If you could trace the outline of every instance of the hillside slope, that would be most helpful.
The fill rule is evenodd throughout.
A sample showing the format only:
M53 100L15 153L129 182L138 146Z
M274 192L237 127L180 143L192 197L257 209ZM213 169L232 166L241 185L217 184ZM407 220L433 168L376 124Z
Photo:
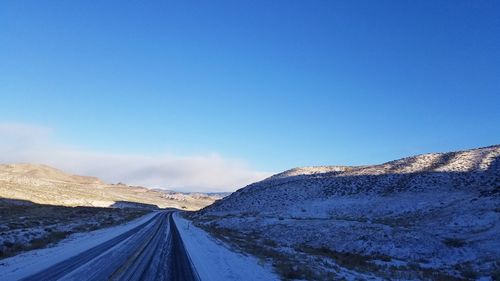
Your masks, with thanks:
M193 217L198 224L224 239L228 239L243 249L266 258L271 258L282 275L308 279L363 278L380 277L384 278L435 279L446 278L458 280L500 274L500 145L457 152L425 154L371 166L346 167L342 166L300 168L289 170L248 186L200 211Z
M158 207L162 208L170 207L195 210L210 204L220 197L201 194L186 194L172 191L152 190L141 187L133 187L122 184L113 185L105 183L94 177L72 175L46 165L30 164L2 164L0 170L0 259L35 249L42 248L52 245L74 233L81 232L86 232L123 223L143 215Z
M169 207L193 210L199 209L212 203L221 197L201 194L188 194L170 191L154 190L142 187L128 186L124 184L107 184L96 178L83 176L72 175L46 165L32 164L0 164L0 198L24 200L39 204L45 204L67 206L118 207L133 206L133 203L153 205L162 208Z

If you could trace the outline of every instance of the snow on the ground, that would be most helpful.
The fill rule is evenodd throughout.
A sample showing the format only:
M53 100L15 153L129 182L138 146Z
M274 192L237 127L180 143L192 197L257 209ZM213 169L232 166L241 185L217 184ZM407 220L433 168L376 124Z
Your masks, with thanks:
M227 230L242 234L251 233L257 243L269 242L265 246L281 252L282 248L299 249L294 253L284 253L296 264L306 264L309 269L323 269L327 274L332 267L323 263L329 259L335 262L342 260L334 254L332 259L324 253L357 254L367 260L368 268L358 265L350 266L361 272L373 272L381 276L396 276L403 267L417 279L430 269L451 276L467 276L473 273L479 276L493 275L498 269L497 261L500 256L500 198L497 193L500 180L500 145L458 152L426 154L370 166L342 167L337 166L300 168L289 170L243 188L210 206L196 213L193 219L214 229ZM376 256L384 256L384 260L405 261L404 265L378 263Z
M125 224L98 230L86 233L77 233L62 241L53 247L30 251L4 260L0 260L0 275L2 280L18 280L24 278L64 260L69 258L111 239L145 222L153 217L156 213L151 213Z
M180 233L186 249L202 281L228 281L233 280L244 281L267 280L265 281L280 280L278 276L272 272L271 267L260 264L257 258L245 255L231 251L229 247L221 242L217 241L204 231L196 227L189 221L183 218L176 213L174 217L177 226Z

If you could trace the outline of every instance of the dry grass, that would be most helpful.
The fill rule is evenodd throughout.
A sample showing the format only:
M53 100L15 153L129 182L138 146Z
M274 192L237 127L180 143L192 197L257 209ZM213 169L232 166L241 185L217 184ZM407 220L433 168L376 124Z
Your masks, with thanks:
M242 233L225 228L220 228L198 223L194 224L210 233L216 238L232 246L236 250L246 254L250 254L260 259L262 263L271 262L273 267L283 280L336 280L335 275L330 272L321 271L306 264L299 263L295 257L285 254L277 250L278 245L276 241L262 238L260 234L256 232L248 233Z
M341 252L324 247L312 247L306 244L295 245L293 254L280 252L278 242L264 237L261 233L255 231L248 233L239 232L231 229L218 227L215 223L195 222L195 225L210 233L216 238L225 242L237 250L256 256L264 262L270 262L283 280L343 280L336 273L342 268L368 275L374 275L387 280L398 279L436 280L444 281L473 280L477 274L470 267L464 266L456 270L462 277L455 276L433 269L421 267L418 263L409 263L403 266L391 265L392 257L381 254L366 255L350 252ZM389 263L386 265L374 263L378 261Z

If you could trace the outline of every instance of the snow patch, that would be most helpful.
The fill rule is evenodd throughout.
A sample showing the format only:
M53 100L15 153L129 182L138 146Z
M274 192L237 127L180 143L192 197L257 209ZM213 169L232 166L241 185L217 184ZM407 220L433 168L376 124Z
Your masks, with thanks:
M229 281L234 280L243 281L266 280L270 281L275 280L280 280L278 276L272 272L271 268L260 264L258 259L240 254L230 250L228 246L219 241L217 241L204 231L196 227L189 221L181 217L175 212L174 218L186 249L187 250L196 270L203 281Z

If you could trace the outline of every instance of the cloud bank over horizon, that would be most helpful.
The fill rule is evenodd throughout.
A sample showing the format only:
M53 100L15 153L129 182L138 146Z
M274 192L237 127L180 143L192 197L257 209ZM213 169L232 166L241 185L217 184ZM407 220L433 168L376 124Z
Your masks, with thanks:
M110 153L81 149L57 142L55 132L50 128L31 124L0 122L0 163L17 163L21 162L45 164L72 173L81 175L94 176L111 183L122 182L133 185L182 191L215 192L233 191L253 182L261 180L271 175L269 172L257 171L248 166L244 161L238 159L226 158L216 153L210 153L199 155L178 155L167 153L152 155L120 153Z

